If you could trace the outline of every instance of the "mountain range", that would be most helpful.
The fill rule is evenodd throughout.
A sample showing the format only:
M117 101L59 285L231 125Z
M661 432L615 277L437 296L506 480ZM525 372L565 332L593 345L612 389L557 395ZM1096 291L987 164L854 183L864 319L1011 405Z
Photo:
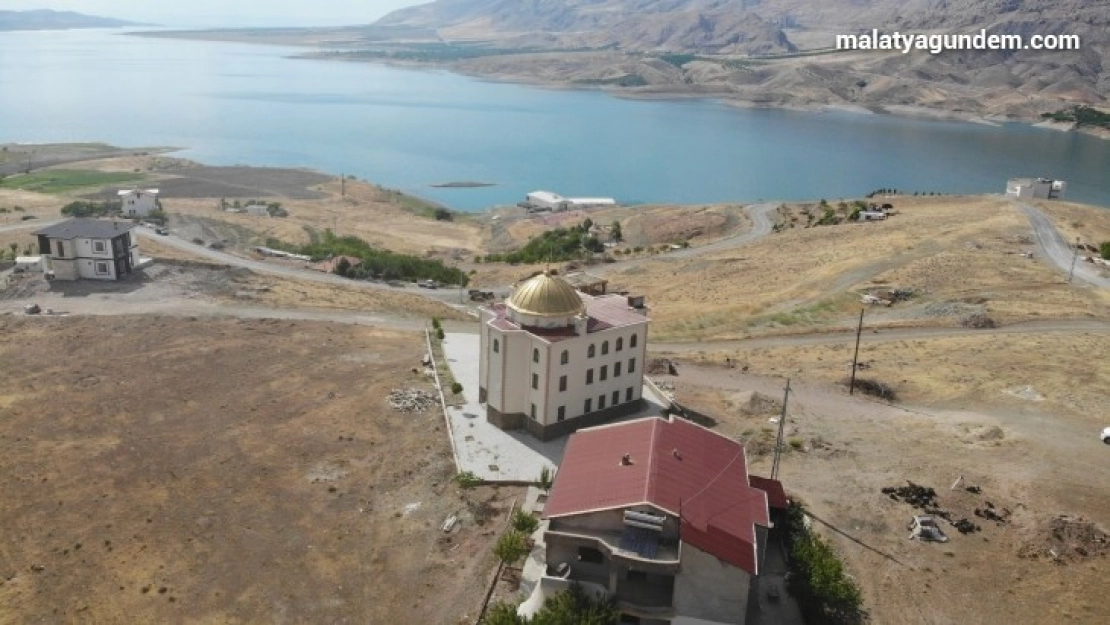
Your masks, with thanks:
M70 11L57 11L45 9L41 10L13 11L0 10L0 31L27 30L52 30L90 28L110 28L139 25L133 22L110 18L94 16Z
M1073 104L1106 105L1110 84L1110 4L1104 0L640 0L439 0L393 12L363 31L368 40L402 33L409 39L429 38L444 43L476 43L531 52L460 60L455 64L461 71L528 80L634 86L638 91L685 91L723 95L767 105L824 104L875 107L932 107L976 115L1027 117ZM826 54L838 34L869 32L874 28L882 32L974 34L982 29L995 34L1080 36L1081 51L947 51L943 53L878 51ZM651 55L696 55L678 66L652 60Z

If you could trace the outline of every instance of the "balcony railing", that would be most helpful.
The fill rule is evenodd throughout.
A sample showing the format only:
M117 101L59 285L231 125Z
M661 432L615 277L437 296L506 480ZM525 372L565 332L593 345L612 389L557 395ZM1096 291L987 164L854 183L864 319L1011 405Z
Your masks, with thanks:
M675 540L660 539L650 552L642 550L638 551L622 548L622 537L625 532L612 530L597 530L563 526L552 523L547 532L548 536L561 536L571 539L590 541L598 545L599 549L608 553L611 557L645 565L664 565L662 570L668 570L672 567L677 567L680 561L681 553L680 543ZM659 570L654 566L651 570ZM648 553L654 554L649 557Z

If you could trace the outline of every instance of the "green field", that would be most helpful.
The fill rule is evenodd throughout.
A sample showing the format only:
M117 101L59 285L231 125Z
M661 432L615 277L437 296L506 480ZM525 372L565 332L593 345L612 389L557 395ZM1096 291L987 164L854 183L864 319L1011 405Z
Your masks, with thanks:
M85 170L47 170L28 174L24 174L9 176L0 180L0 188L15 189L44 193L62 193L85 188L102 186L111 184L132 183L143 180L144 176L138 173L118 172L104 172Z

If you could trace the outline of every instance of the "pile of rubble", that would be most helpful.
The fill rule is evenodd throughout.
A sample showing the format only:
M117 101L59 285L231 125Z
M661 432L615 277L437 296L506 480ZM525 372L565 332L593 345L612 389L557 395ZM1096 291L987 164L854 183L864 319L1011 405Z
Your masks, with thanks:
M910 481L907 481L907 486L895 487L886 487L881 489L882 493L888 495L893 501L904 501L912 506L933 514L930 510L938 507L937 497L935 489L918 485Z
M975 516L988 520L993 521L1000 525L1007 523L1011 514L1010 510L1006 508L996 509L994 505L988 500L984 509L976 508L974 511Z
M960 325L964 327L981 329L986 328L992 328L996 327L996 322L990 317L983 313L974 313L960 318Z
M981 526L965 517L955 518L951 511L940 508L935 489L918 485L907 481L907 486L882 488L882 493L897 501L903 501L916 508L920 509L929 515L946 520L962 534L969 534L981 531ZM997 508L989 501L985 501L985 508L975 508L974 516L991 521L999 525L1007 523L1011 514L1011 510L1004 508ZM968 486L964 490L969 493L977 495L982 493L982 489L977 486Z
M392 389L389 394L388 401L391 407L395 410L402 412L422 412L435 406L438 402L438 396L433 392L421 389L407 388L405 389Z
M1110 553L1110 535L1095 524L1083 518L1066 515L1060 515L1051 519L1043 529L1042 539L1029 542L1018 551L1019 557L1035 559L1043 557L1050 558L1060 564L1096 557L1104 557Z
M674 362L666 358L658 358L651 360L647 367L646 373L653 375L670 375L677 376L678 374L677 369Z

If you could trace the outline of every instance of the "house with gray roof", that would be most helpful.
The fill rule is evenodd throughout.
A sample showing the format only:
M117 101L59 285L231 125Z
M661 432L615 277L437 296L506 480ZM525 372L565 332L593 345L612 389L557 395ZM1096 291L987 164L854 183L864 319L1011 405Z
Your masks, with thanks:
M130 274L141 263L134 224L130 222L102 219L77 218L56 224L37 231L40 252L48 265L48 275L58 280L77 280L82 279L105 280L118 280Z

